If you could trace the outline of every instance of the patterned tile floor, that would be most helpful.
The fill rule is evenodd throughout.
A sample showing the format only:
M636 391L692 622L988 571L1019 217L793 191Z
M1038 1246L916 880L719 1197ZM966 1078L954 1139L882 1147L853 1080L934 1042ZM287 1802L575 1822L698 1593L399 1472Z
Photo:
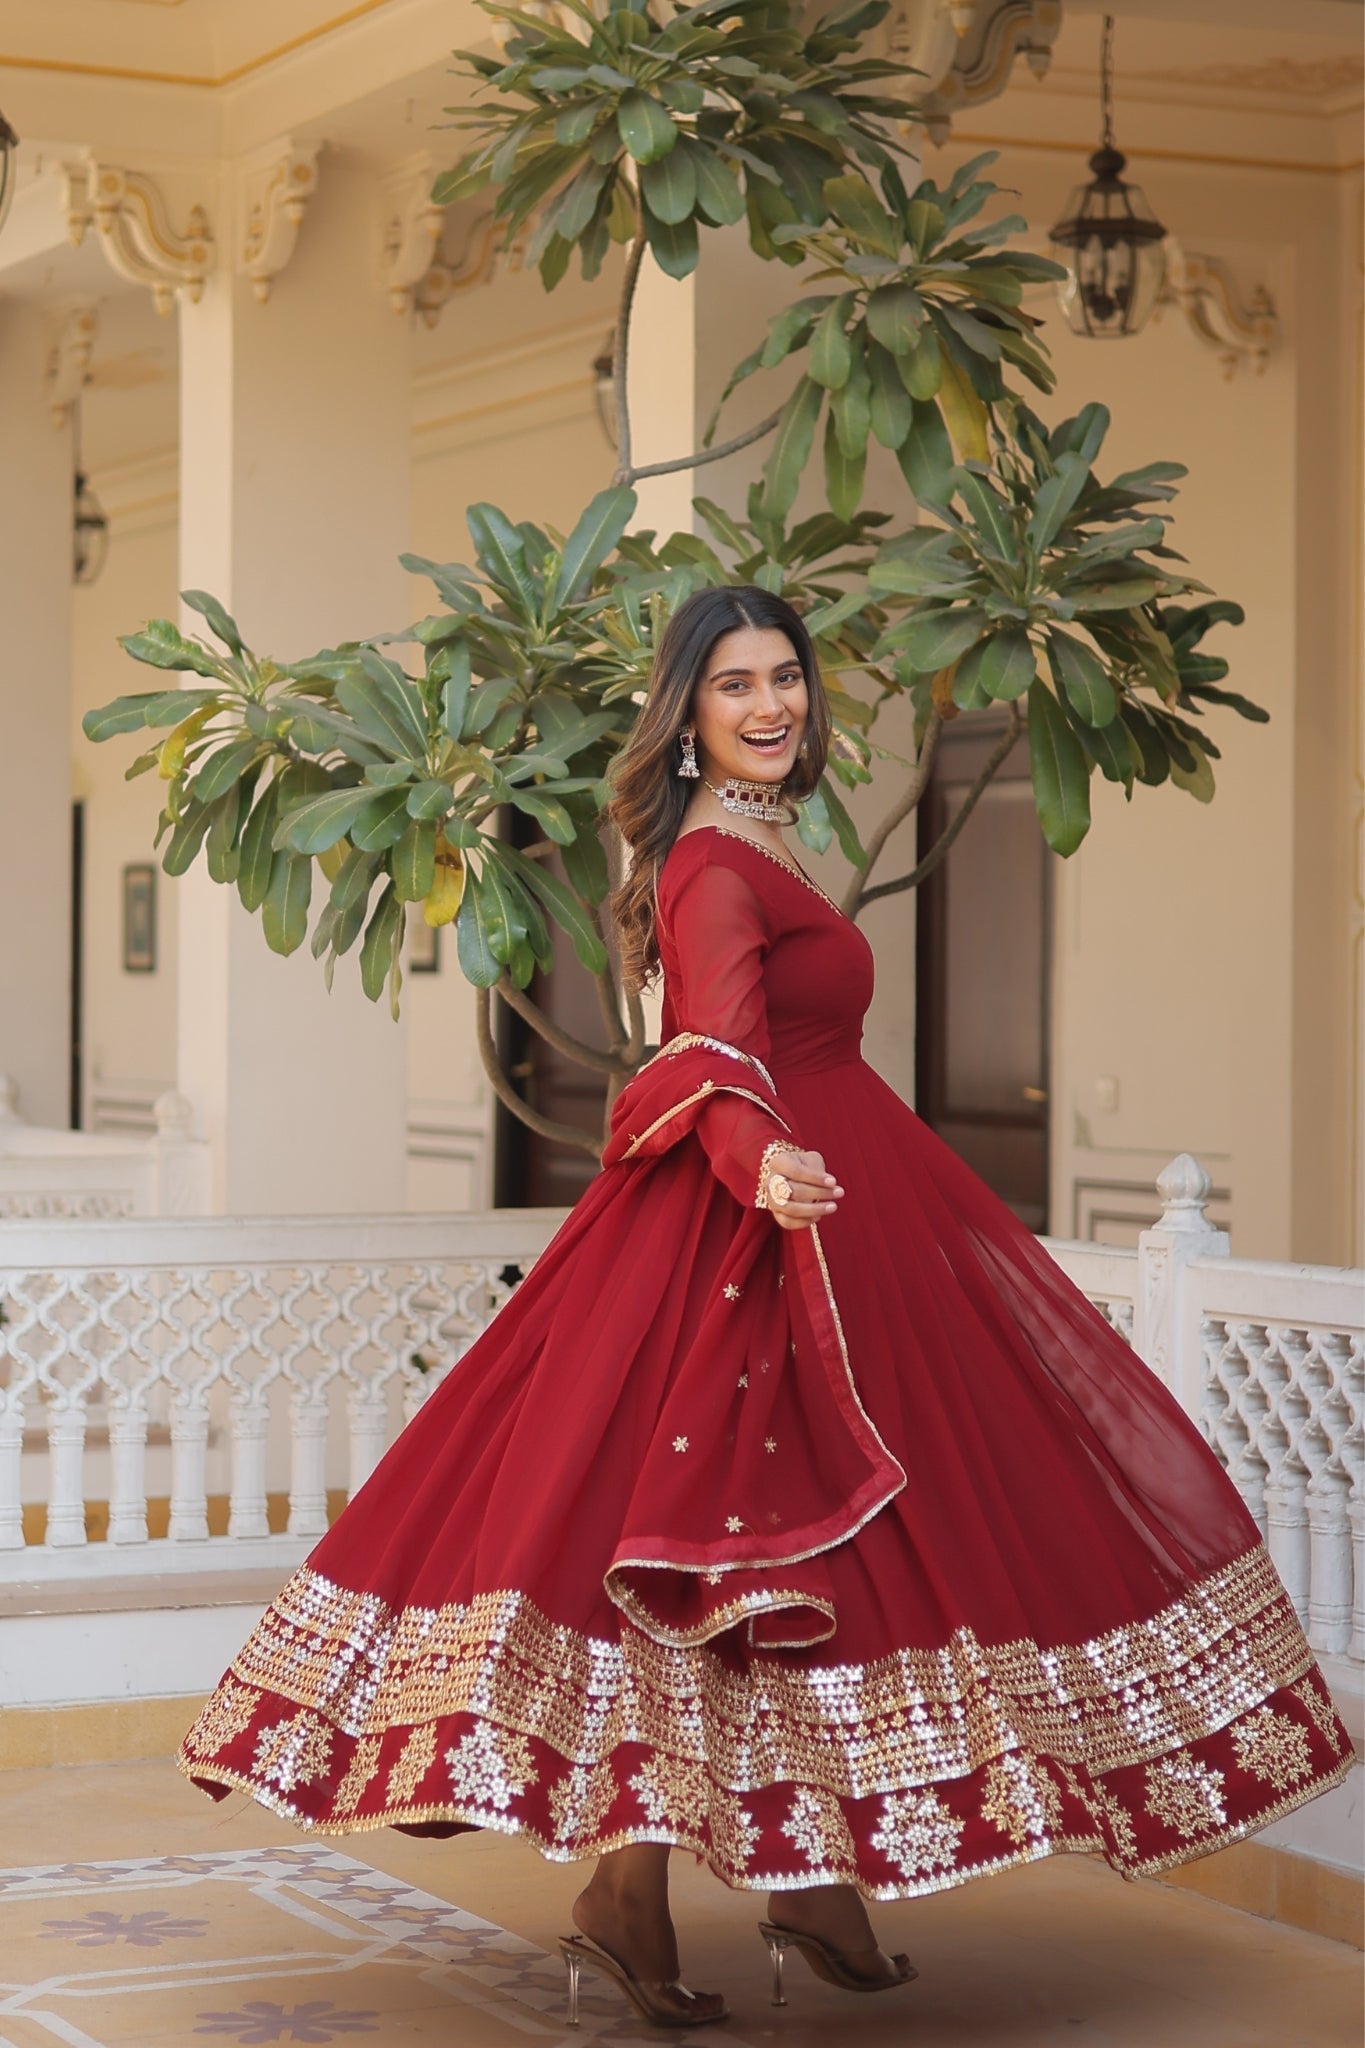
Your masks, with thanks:
M0 1774L0 2048L247 2048L277 2043L496 2048L597 2041L620 2048L656 2041L605 1988L588 1987L580 2033L564 2026L563 1975L553 1945L580 1877L492 1834L435 1844L378 1833L327 1844L306 1840L241 1800L214 1808L164 1763L137 1763ZM728 1893L687 1858L675 1858L674 1898L686 1958L696 1981L726 1990L734 2017L699 2039L751 2048L1029 2048L1359 2048L1360 1955L1155 1884L1126 1885L1098 1865L1071 1858L995 1878L957 1893L878 1911L883 1939L914 1954L922 1977L902 1995L850 2001L792 1966L786 2010L766 2004L766 1961L754 1931L755 1903Z

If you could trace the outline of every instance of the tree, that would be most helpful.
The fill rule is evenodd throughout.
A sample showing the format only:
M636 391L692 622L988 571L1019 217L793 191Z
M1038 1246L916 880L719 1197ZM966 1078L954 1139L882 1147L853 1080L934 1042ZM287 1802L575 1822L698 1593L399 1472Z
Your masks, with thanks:
M157 839L171 875L199 859L261 919L267 944L287 955L307 938L315 866L328 886L310 941L327 974L356 947L365 994L398 1007L406 904L455 929L459 965L476 992L479 1046L495 1092L534 1131L594 1153L595 1139L535 1112L500 1066L490 1012L493 990L560 1052L607 1076L609 1099L646 1057L641 1003L615 979L602 926L609 867L599 831L611 759L627 738L663 617L699 585L747 580L781 592L804 611L830 690L836 730L828 774L800 812L799 835L817 851L836 837L854 870L846 911L919 884L946 854L994 772L1026 731L1039 825L1058 854L1072 854L1088 830L1091 775L1133 787L1170 780L1204 802L1214 794L1207 709L1266 715L1221 685L1228 664L1200 648L1211 625L1243 616L1193 581L1164 535L1182 466L1158 461L1102 482L1096 472L1109 417L1097 404L1049 429L1011 380L1047 395L1054 379L1023 290L1056 275L1055 265L1009 245L1025 222L981 217L996 193L981 156L943 185L903 175L905 103L882 90L898 67L862 54L860 38L886 14L884 0L837 9L806 28L797 0L610 1L601 18L581 0L559 0L555 21L479 0L507 35L502 57L457 53L480 104L455 112L473 145L434 193L445 204L491 190L495 217L553 290L575 254L591 279L615 241L626 251L612 356L617 470L567 536L479 504L468 509L474 564L403 560L432 581L440 607L406 631L284 665L254 653L211 595L182 593L207 622L213 645L159 619L121 643L141 663L199 677L198 685L124 696L85 719L89 737L170 728L127 772L158 770L168 786ZM745 222L755 258L800 267L804 294L777 314L725 390L796 359L796 384L758 427L649 466L634 463L626 377L635 286L647 251L675 278L696 267L704 233ZM1005 705L1007 717L984 771L936 845L906 874L873 881L891 835L923 798L943 722ZM767 453L742 521L698 496L702 534L632 531L636 482L667 470L695 469L761 441ZM870 780L878 711L907 696L914 710L915 757L884 817L862 842L839 791ZM537 969L550 971L558 933L597 981L604 1038L591 1045L564 1033L527 992ZM861 503L869 441L894 451L917 512L904 531ZM791 508L819 441L827 510L791 524ZM511 810L530 817L540 837L517 847L505 826Z

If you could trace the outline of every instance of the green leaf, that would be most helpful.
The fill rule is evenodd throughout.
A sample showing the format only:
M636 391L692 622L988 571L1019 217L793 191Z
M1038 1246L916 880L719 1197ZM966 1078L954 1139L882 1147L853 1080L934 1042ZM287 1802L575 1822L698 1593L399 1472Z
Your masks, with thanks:
M1136 576L1116 581L1089 583L1068 578L1062 586L1066 598L1081 612L1130 610L1145 604L1158 595L1163 586L1154 577Z
M970 605L950 610L922 613L913 621L905 643L905 652L912 666L922 674L932 674L959 660L987 629L989 623L986 613L978 606Z
M535 587L527 566L524 539L517 529L496 506L481 502L467 507L466 520L481 567L527 624L534 618L537 602Z
M212 805L212 815L205 843L206 860L211 878L217 883L226 884L235 880L239 859L236 836L243 796L249 797L247 786L240 782Z
M570 599L582 583L590 579L617 545L637 507L637 494L627 487L612 486L595 495L565 542L550 601L552 609L557 610Z
M240 633L235 621L218 601L208 593L197 590L182 590L180 596L182 601L205 618L214 634L229 647L234 655L241 656L244 650Z
M82 730L91 741L99 743L111 737L141 728L145 725L145 708L165 693L158 691L122 696L101 707L87 711L82 720Z
M365 673L345 679L336 685L336 699L364 736L400 759L422 761L426 752L425 722L419 693L388 663L368 649L364 650Z
M1087 725L1101 729L1115 717L1118 707L1117 693L1101 660L1089 647L1056 628L1050 628L1045 639L1050 669L1059 695L1063 695Z
M601 902L610 889L610 878L605 850L595 830L586 830L579 833L572 844L564 846L561 857L570 887L583 901L594 905Z
M173 830L162 860L163 869L168 875L179 876L186 872L196 857L213 820L212 807L197 804L192 798Z
M1020 551L1012 519L1010 502L977 473L959 468L954 477L957 493L975 529L984 553L998 563L1015 563Z
M1027 633L1020 627L1009 627L991 636L980 648L980 682L987 696L994 701L1013 701L1032 685L1037 675L1035 654Z
M455 799L453 790L446 782L439 780L429 780L417 784L407 790L407 808L411 818L440 820L454 807Z
M913 419L913 403L906 390L895 361L879 343L871 341L866 352L870 379L870 427L876 439L886 448L899 449L910 430Z
M193 793L198 800L205 803L214 802L227 791L254 762L261 750L256 737L248 735L209 755L200 768L193 783Z
M401 784L368 794L366 803L356 814L349 831L353 844L367 851L380 851L394 845L408 825L407 800L408 784Z
M196 642L185 637L170 620L152 619L143 631L120 637L119 643L132 658L163 670L192 671L221 681L224 666Z
M556 923L569 935L579 961L591 973L601 973L607 965L608 955L595 927L577 894L539 863L529 860L503 842L497 842L496 853L543 903ZM567 865L569 857L567 849L564 857Z
M836 298L821 316L815 326L810 340L808 360L809 375L819 384L830 390L840 389L847 381L853 365L853 348L845 328L854 303L853 293L845 293Z
M676 281L686 278L695 270L699 254L698 232L695 219L689 218L677 224L662 222L645 203L642 209L644 224L650 248L660 268Z
M866 441L857 456L850 460L841 447L836 418L832 410L826 422L824 445L824 462L826 489L829 503L837 517L848 520L855 515L862 497L866 464Z
M1071 722L1084 750L1100 769L1106 780L1124 785L1129 791L1143 759L1122 719L1116 718L1101 730L1090 727L1073 714Z
M915 402L912 429L897 453L899 465L916 498L930 504L942 502L951 494L951 474L954 467L954 456L950 440L937 404L929 400Z
M801 474L810 455L816 423L825 401L824 390L810 378L803 375L784 406L764 470L765 481L764 508L768 516L781 518L788 512L795 498Z
M1057 536L1083 490L1089 473L1087 465L1074 454L1067 453L1060 458L1055 475L1045 478L1035 494L1034 509L1027 528L1027 539L1040 554Z
M933 327L926 324L913 350L896 358L900 375L909 395L918 403L934 399L939 392L942 380L942 360L938 337Z
M989 460L988 415L986 406L963 368L950 356L942 355L939 400L949 432L964 461L974 461L984 464Z
M1201 803L1211 803L1215 794L1215 777L1209 758L1202 748L1186 735L1186 744L1195 761L1194 769L1186 769L1173 755L1170 761L1170 779L1177 786L1193 796Z
M823 195L830 212L863 245L894 261L900 253L901 239L897 225L890 217L865 178L854 173L826 180L823 185Z
M390 858L390 868L399 901L422 901L430 892L434 882L436 849L436 824L429 820L413 818L394 845Z
M818 786L842 852L851 865L860 870L866 868L867 858L852 819L838 793L831 777L827 773Z
M515 806L541 823L550 839L562 846L570 845L576 837L576 828L573 820L561 801L539 790L513 787L511 801Z
M617 111L617 128L624 146L638 164L649 165L663 158L675 148L680 133L661 103L648 94L637 89L624 94Z
M644 164L639 174L641 191L646 204L657 220L675 226L691 216L697 200L696 170L692 155L682 147L674 147L666 155Z
M486 922L474 875L468 871L456 923L457 958L464 977L476 987L491 987L500 979L502 966L491 950Z
M370 1001L378 1001L391 969L396 938L401 928L403 910L391 881L381 894L367 926L360 954L360 967L363 992Z
M745 203L742 190L736 178L721 158L703 144L691 143L688 150L693 159L696 181L696 202L699 210L710 223L719 226L734 225L744 217Z
M924 302L913 287L904 283L893 283L874 289L868 297L865 314L868 330L875 339L893 358L906 357L916 351L922 337L933 330L926 330Z
M1046 841L1059 855L1068 856L1080 846L1090 826L1089 763L1062 709L1041 678L1030 687L1028 705L1028 734L1032 782L1037 813Z
M244 907L252 913L261 908L269 882L274 858L273 840L279 801L278 780L271 780L256 802L241 835L237 885L239 897Z
M443 686L442 703L442 726L447 737L456 742L461 738L472 680L471 654L466 642L458 642L448 648L448 672Z
M272 842L277 849L291 849L300 855L315 855L327 850L345 836L358 816L374 801L373 791L366 787L327 791L311 798L288 811L276 828Z
M261 908L264 935L271 950L285 956L293 953L305 938L312 882L313 865L311 859L279 851L274 854L269 881Z

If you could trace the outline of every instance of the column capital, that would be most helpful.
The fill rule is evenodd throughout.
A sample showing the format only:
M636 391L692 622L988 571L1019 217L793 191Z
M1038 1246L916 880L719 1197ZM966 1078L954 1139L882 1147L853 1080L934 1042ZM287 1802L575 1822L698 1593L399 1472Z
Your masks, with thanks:
M259 303L268 301L274 278L284 269L294 253L303 219L318 184L318 145L301 147L286 139L260 154L244 169L246 224L240 259L241 271L251 279L254 294Z
M79 247L93 224L108 261L115 272L151 291L158 313L169 314L178 294L197 303L217 256L205 209L197 203L190 206L183 234L172 227L167 201L158 182L148 174L98 161L89 156L69 161L63 168L67 225L72 243Z

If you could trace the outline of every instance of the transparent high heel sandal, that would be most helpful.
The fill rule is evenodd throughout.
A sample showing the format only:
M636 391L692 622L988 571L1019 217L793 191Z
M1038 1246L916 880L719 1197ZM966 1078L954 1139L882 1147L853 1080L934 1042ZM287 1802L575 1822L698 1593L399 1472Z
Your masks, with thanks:
M568 1973L568 2026L579 2026L579 1979L585 1968L607 1978L624 1994L640 2018L659 2028L694 2028L717 2023L729 2017L728 2008L716 1994L694 1994L678 1981L654 1985L643 1983L607 1952L582 1934L560 1937L559 1945Z
M846 1955L814 1934L783 1928L764 1920L758 1928L768 1950L773 1970L771 2004L784 2007L787 2003L783 1988L783 1966L786 1949L792 1948L800 1952L815 1975L838 1988L862 1994L870 1994L896 1988L913 1980L918 1973L904 1954L893 1955L890 1959L898 1974L893 1976L871 1976L852 1967Z

